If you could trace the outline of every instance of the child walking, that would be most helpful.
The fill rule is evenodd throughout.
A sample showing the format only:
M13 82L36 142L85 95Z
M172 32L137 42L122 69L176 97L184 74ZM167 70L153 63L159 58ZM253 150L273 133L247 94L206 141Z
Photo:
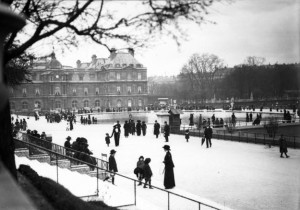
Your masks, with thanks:
M106 135L105 140L108 147L109 147L110 142L110 138L111 138L107 132Z
M151 185L151 182L152 172L150 167L149 164L151 161L151 159L150 158L146 158L144 162L145 163L144 168L144 175L145 181L144 188L147 188L147 183L149 183L149 189L153 189Z
M188 143L189 141L189 132L188 128L185 132L185 138Z

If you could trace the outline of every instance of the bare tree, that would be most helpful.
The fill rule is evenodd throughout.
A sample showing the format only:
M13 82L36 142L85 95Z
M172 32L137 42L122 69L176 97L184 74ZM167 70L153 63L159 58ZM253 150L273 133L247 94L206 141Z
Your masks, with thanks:
M249 56L245 58L244 63L245 65L250 66L259 66L264 64L266 59L263 57Z
M192 91L196 92L201 93L200 95L205 98L212 98L215 90L215 74L218 69L223 68L224 65L222 60L217 56L213 54L193 54L189 60L183 67L181 71L181 73L187 76L189 80Z
M135 14L118 17L106 7L108 1L102 0L76 0L72 1L64 0L2 0L2 2L10 6L16 13L20 13L26 17L27 26L21 31L17 33L12 33L6 38L4 48L4 64L6 65L11 61L20 57L35 45L42 42L47 39L51 39L63 46L76 46L79 40L78 37L84 37L110 49L109 43L113 40L121 40L132 46L143 46L148 38L153 37L158 32L164 32L170 35L178 42L179 36L184 33L180 29L180 22L185 21L193 22L200 24L208 21L204 18L208 13L208 8L216 1L222 0L162 0L161 1L149 0L142 1L143 10L136 10ZM0 154L0 157L13 175L16 177L11 130L9 102L0 113L1 118L0 125L0 151L9 151ZM130 29L133 31L147 31L146 39L136 34L129 34ZM8 78L11 71L7 71L5 76ZM176 30L169 29L172 24Z

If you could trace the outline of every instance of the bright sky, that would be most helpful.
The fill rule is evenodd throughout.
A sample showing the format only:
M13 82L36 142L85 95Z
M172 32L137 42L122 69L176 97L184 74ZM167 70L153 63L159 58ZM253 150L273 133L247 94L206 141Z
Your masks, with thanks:
M182 44L179 48L171 37L160 37L151 47L144 49L139 49L135 51L135 56L143 65L147 67L149 76L158 75L177 75L184 63L186 63L190 56L195 53L211 53L220 57L230 67L242 63L247 56L258 56L266 58L266 63L294 63L300 61L300 1L296 0L236 0L232 4L224 3L216 3L212 8L207 18L217 23L215 24L205 24L200 27L193 24L185 25L186 32L189 36ZM82 42L77 49L66 50L64 53L56 52L56 57L64 65L76 66L76 60L80 59L83 63L91 61L91 57L94 53L99 57L108 57L109 53L106 48L90 43ZM123 5L127 3L123 1L118 4Z

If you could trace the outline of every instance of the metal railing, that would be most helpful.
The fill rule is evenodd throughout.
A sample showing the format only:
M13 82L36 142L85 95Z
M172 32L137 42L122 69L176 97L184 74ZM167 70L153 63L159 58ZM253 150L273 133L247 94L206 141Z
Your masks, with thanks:
M59 168L59 160L69 160L70 162L74 162L78 165L86 165L91 168L95 168L96 172L96 180L97 178L96 187L96 194L92 195L83 196L81 197L86 197L99 196L99 185L100 173L102 172L111 173L105 168L99 167L98 165L94 165L90 163L77 159L73 157L62 154L45 147L45 146L36 145L33 143L16 139L14 139L15 147L16 149L20 149L24 148L29 149L29 156L40 154L49 155L51 161L55 161L57 177L57 184L59 180L58 166ZM196 208L200 210L202 206L208 207L208 208L217 210L221 210L221 208L215 207L185 196L172 192L166 190L152 185L153 189L151 190L159 190L155 193L161 192L167 194L167 204L166 206L168 210L172 209L171 208L171 200L170 196L174 196L177 198L182 198L186 201L190 201L195 203ZM123 175L118 173L115 173L116 176L121 177L132 182L133 184L133 194L134 200L132 204L128 204L117 207L132 206L136 206L137 202L137 190L136 188L138 180ZM175 205L178 209L178 202L174 201ZM161 200L161 196L159 199ZM144 182L141 183L145 184ZM187 206L183 207L184 208Z
M234 130L231 132L227 130L213 130L213 138L220 140L226 140L242 142L248 143L261 144L272 146L277 146L279 141L280 135L270 136L269 134L263 133L258 133L239 131L234 131ZM171 133L175 134L184 135L186 129L189 129L190 136L204 137L204 130L202 129L200 130L192 126L171 126ZM284 135L283 137L287 140L287 147L297 149L295 148L300 148L300 136L290 136Z

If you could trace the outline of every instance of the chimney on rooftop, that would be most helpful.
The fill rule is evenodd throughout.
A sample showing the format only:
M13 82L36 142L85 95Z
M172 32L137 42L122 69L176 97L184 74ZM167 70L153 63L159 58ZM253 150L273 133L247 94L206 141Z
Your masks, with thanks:
M81 61L79 60L77 60L76 65L77 63L77 68L80 68L81 64Z
M98 56L94 55L92 57L92 63L95 64L96 64L97 57Z
M128 48L128 53L130 53L134 58L134 49L132 48Z
M110 53L110 57L113 58L116 54L116 49L115 48L111 48Z

